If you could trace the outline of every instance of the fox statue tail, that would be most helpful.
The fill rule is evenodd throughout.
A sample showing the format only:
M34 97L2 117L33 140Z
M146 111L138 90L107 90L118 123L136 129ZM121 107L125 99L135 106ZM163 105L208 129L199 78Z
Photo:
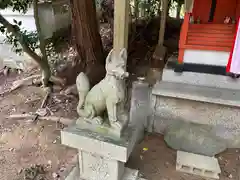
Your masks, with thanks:
M76 80L76 84L79 96L79 100L77 108L77 113L78 111L79 116L84 117L90 116L85 112L83 108L84 103L87 95L90 90L90 83L88 77L82 72L77 76Z

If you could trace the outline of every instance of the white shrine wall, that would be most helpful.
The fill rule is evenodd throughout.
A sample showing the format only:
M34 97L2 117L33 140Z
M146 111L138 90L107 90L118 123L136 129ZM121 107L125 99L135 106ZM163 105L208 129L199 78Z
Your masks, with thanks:
M202 64L207 65L225 66L227 66L228 61L230 54L230 52L219 51L201 50L196 50L186 49L184 52L183 62L186 63Z

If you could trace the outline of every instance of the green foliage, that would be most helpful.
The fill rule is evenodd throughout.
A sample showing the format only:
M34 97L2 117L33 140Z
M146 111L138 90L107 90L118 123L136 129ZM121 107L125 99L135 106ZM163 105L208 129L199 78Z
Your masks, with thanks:
M178 5L179 6L180 6L184 4L184 0L169 0L169 6L168 4L170 10L171 9L176 9ZM176 4L173 3L178 3Z
M159 0L136 0L136 4L134 6L133 4L135 3L131 3L131 8L134 9L135 9L135 6L137 6L139 11L143 11L146 18L150 18L154 17L158 13L159 7ZM136 18L138 18L137 16Z
M136 4L138 5L139 9L140 9L144 10L145 14L145 17L150 18L151 18L157 14L159 10L159 1L163 1L161 0L136 0ZM177 7L174 7L174 2L175 2L181 6L183 3L184 5L184 0L168 0L168 8L171 9L169 8L174 8L174 9Z
M96 7L99 8L101 7L101 4L103 0L95 0Z
M17 11L19 12L26 13L26 12L29 7L29 6L32 2L32 0L0 0L0 9L5 9L11 7L13 11Z
M173 0L174 3L174 1L181 5L184 4L184 0Z
M21 30L21 34L23 35L23 38L26 43L31 50L34 51L39 48L39 40L38 35L36 31L31 31L29 32L25 30ZM17 54L21 54L23 51L23 50L19 43L18 44L18 39L11 33L6 33L6 37L5 42L8 43L9 43L13 45L13 49Z
M14 19L13 22L15 23L13 24L14 28L18 28L16 29L21 32L23 40L24 40L31 49L31 50L35 51L39 46L39 42L37 32L29 32L26 30L20 28L22 24L22 23L20 20L19 22ZM0 0L0 9L12 8L12 11L17 11L24 14L26 13L32 2L32 0ZM13 49L16 53L21 54L23 51L21 47L18 42L18 40L12 33L7 31L6 27L0 24L0 32L6 36L5 42L9 43L13 45Z
M152 18L153 17L157 14L159 6L159 0L149 0L145 1L147 0L143 1L143 0L139 2L139 6L145 10L145 13L148 18Z
M22 36L23 39L30 48L31 50L35 51L39 46L39 40L38 35L36 31L32 31L30 32L26 30L20 28L22 24L22 22L20 21L16 21L14 18L14 28L16 28L21 32ZM5 42L13 45L13 50L18 54L20 54L24 51L18 42L19 39L12 34L12 32L8 32L6 28L2 25L0 25L0 32L6 36Z
M13 22L14 28L16 28L21 32L23 40L32 51L36 52L40 45L39 38L37 31L28 31L21 27L22 26L22 22L20 21L16 21L14 18ZM0 0L0 9L11 8L12 8L13 11L17 11L21 13L25 14L30 6L33 0ZM23 49L19 43L19 41L12 33L7 31L6 27L0 24L0 33L4 34L6 37L5 42L11 44L12 44L12 49L18 54L19 54L23 53ZM56 53L54 53L56 44L59 43L61 37L54 37L49 41L53 42L47 45L47 55L50 56ZM98 0L99 2L103 0Z

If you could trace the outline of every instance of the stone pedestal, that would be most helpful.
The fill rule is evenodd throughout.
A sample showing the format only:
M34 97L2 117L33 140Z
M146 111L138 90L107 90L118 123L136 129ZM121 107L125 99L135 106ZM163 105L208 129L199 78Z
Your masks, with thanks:
M75 148L79 150L78 157L79 155L79 163L77 167L79 170L79 178L75 179L94 180L124 180L122 179L137 180L138 178L138 171L132 170L132 174L130 169L125 169L124 165L127 161L133 149L137 139L138 134L136 129L129 127L126 129L122 137L123 138L113 138L106 136L100 134L87 129L82 129L76 126L72 126L62 131L61 134L62 144Z

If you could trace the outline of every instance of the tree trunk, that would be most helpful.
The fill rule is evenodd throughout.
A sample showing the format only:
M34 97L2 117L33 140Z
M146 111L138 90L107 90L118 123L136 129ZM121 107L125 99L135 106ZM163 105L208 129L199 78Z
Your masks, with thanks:
M100 35L98 31L98 25L96 15L96 10L95 1L93 0L71 0L73 23L72 21L74 36L75 34L75 42L78 53L81 59L81 61L83 61L87 64L85 65L92 64L99 62L99 61L103 63L104 62L103 49Z
M43 86L47 86L50 78L51 77L51 73L47 57L46 51L45 40L42 34L41 28L39 20L38 5L38 0L35 0L33 1L34 15L36 27L38 33L40 45L40 49L42 54L42 61L44 62L43 73L42 82Z
M7 31L12 33L17 39L21 45L24 52L28 54L40 67L43 72L43 77L48 74L47 70L48 64L46 64L46 62L42 60L42 58L35 53L31 48L29 48L28 44L25 40L24 37L20 31L19 27L10 23L0 14L0 24L2 24L5 28L6 26Z
M82 69L78 69L78 73L83 70L89 77L91 84L94 85L104 77L105 74L104 61L105 63L103 49L101 38L98 30L98 24L96 16L96 8L94 0L70 0L72 13L72 25L74 36L74 40L78 54L79 54L80 60L79 67Z

